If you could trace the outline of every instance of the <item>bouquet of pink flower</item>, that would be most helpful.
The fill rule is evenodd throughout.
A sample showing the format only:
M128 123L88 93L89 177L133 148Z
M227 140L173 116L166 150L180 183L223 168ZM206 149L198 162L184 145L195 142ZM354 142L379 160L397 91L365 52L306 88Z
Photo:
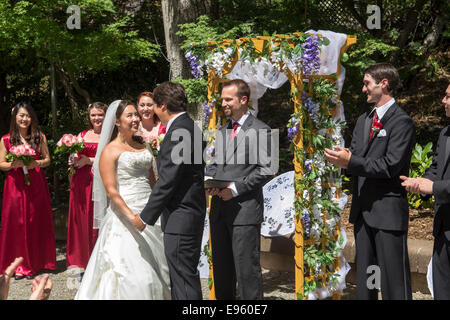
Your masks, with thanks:
M153 141L149 142L146 142L147 148L153 153L154 157L157 157L159 152L160 146L165 136L165 134L161 134L156 138L151 140Z
M33 149L28 145L23 144L21 145L17 145L11 146L11 147L8 154L6 155L6 159L10 162L17 160L22 160L25 166L28 166L33 160L36 154L35 150ZM30 180L28 171L26 167L22 167L25 177L25 183L26 185L30 185Z
M69 154L72 160L72 164L74 161L75 155L80 152L84 149L83 139L80 137L75 136L71 134L64 134L60 140L58 141L57 146L54 151L55 154L62 153ZM74 174L75 170L72 165L71 167L70 165L70 174Z

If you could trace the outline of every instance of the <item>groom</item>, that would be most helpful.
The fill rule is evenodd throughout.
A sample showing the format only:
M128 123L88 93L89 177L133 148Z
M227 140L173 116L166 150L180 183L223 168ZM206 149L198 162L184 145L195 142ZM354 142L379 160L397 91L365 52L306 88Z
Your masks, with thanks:
M194 151L199 147L197 143L202 143L202 134L191 118L186 113L187 100L184 88L179 84L171 82L164 82L153 91L154 109L162 124L167 126L165 136L158 155L157 166L159 179L155 185L147 204L140 214L136 215L133 225L140 231L144 230L145 224L154 225L161 214L161 226L164 233L164 241L165 253L169 268L172 299L177 300L202 300L202 294L199 273L197 269L200 256L201 244L206 207L204 184L204 165L203 160L194 159ZM202 154L201 146L196 152ZM194 141L194 137L199 137L198 141Z

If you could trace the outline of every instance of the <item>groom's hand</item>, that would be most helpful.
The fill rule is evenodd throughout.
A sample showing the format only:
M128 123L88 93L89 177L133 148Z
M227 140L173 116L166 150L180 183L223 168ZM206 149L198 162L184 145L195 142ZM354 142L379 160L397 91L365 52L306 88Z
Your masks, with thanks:
M142 221L140 217L140 214L136 214L132 222L133 226L140 232L142 232L145 228L146 226Z

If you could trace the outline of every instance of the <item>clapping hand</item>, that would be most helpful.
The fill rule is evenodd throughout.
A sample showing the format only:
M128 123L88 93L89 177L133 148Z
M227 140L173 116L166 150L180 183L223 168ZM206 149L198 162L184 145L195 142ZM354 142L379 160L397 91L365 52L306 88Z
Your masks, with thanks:
M344 148L340 146L333 146L333 150L326 148L324 150L324 156L326 160L327 160L334 165L338 166L338 167L346 169L350 160L352 154L348 148Z
M418 178L411 178L404 176L400 176L400 179L403 181L401 185L404 186L407 191L412 193L421 194L432 194L433 192L433 181L430 180L425 178L420 177Z
M7 300L8 296L10 280L18 266L23 262L23 257L19 257L15 259L0 277L0 300Z
M30 300L48 300L49 297L52 289L52 282L48 274L43 274L45 275L35 277L32 284L32 293L29 299Z

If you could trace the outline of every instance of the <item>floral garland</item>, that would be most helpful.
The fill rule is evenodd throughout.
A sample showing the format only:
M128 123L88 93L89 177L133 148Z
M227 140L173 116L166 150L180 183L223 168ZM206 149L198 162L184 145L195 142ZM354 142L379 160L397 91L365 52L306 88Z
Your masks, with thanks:
M343 205L339 201L335 186L340 187L342 183L338 169L324 160L323 151L325 147L330 148L336 144L340 144L341 131L346 124L332 118L332 110L339 103L335 86L331 81L315 79L313 83L313 94L307 97L303 91L301 98L302 109L292 114L287 126L287 134L291 142L291 149L298 163L303 164L304 171L302 177L296 179L295 188L297 194L303 195L301 198L297 197L294 204L296 215L300 215L304 233L304 292L303 296L299 295L297 299L305 298L323 285L322 278L325 278L326 287L331 291L337 290L338 274L334 271L342 242L342 237L336 240L337 230ZM284 39L274 36L266 42L262 51L258 51L251 40L244 38L238 45L236 41L217 43L213 45L201 44L191 44L187 51L186 56L190 64L192 73L196 78L204 75L203 69L206 68L206 72L213 70L218 77L222 77L225 67L231 67L232 58L237 52L240 60L248 61L252 65L259 62L269 62L280 72L290 71L305 77L316 74L320 67L320 45L328 45L328 39L313 35L304 34L300 36L289 35L290 44ZM212 157L214 150L214 130L207 129L214 105L220 99L215 96L212 101L204 103L204 130L208 138L207 154ZM297 135L302 135L304 150L295 149L293 141ZM299 93L293 88L290 95L296 97ZM221 123L219 118L216 125Z
M337 96L335 87L326 80L314 80L314 95L310 97L302 96L303 109L299 112L292 114L288 124L288 136L292 141L297 133L303 134L303 144L313 149L315 153L300 152L290 145L298 162L303 164L304 171L303 176L295 182L296 193L304 195L294 203L297 214L302 214L301 219L306 242L304 246L305 279L304 286L304 296L296 298L302 299L323 286L322 277L325 277L326 286L330 292L335 291L338 280L338 274L334 272L335 266L341 249L338 244L342 244L343 238L336 239L337 234L336 227L340 220L340 214L343 209L336 193L336 187L327 187L331 184L338 186L342 185L337 168L324 160L323 151L325 147L330 148L334 145L340 145L341 131L346 123L331 118L331 111L337 104ZM300 131L299 122L303 122L303 127Z

